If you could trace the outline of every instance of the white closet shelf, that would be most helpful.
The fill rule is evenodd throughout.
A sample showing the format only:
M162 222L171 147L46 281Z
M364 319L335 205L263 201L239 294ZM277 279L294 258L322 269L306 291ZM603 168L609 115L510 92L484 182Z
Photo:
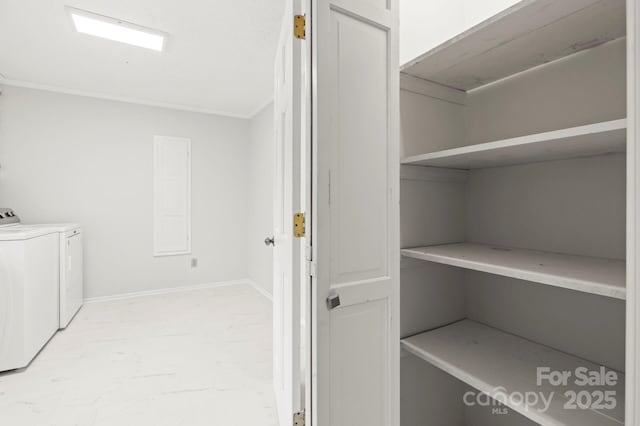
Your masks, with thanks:
M403 160L401 164L459 169L472 169L494 167L598 155L610 153L625 152L626 148L626 119L620 119L524 136L467 146L408 157Z
M406 350L476 389L489 395L511 395L515 392L542 392L547 399L554 391L548 410L543 410L543 402L527 406L516 399L506 399L504 405L536 423L546 426L566 425L599 426L620 425L624 423L624 374L616 372L618 380L614 387L577 386L575 372L577 367L584 367L591 371L600 371L600 366L573 356L470 320L463 320L454 324L403 339L400 344ZM564 393L568 390L589 392L611 390L616 391L617 406L611 410L590 408L572 410L563 408L568 400ZM567 382L567 386L551 386L546 380L537 386L537 367L548 367L553 371L570 371L572 375ZM494 398L503 403L504 398Z
M626 273L624 261L561 254L530 250L501 247L474 243L458 243L432 246L402 249L401 254L406 257L414 258L513 278L619 299L626 299Z
M524 0L437 47L410 61L400 68L404 73L464 91L473 89L523 71L621 37L625 37L625 0Z

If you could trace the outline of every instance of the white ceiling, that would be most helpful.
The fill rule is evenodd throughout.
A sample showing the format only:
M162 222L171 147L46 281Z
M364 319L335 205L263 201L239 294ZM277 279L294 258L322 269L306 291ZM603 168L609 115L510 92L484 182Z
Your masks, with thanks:
M63 91L241 117L251 117L272 99L273 62L285 0L11 0L0 0L0 72L6 84L55 89ZM167 50L161 53L76 33L64 8L65 4L169 33Z

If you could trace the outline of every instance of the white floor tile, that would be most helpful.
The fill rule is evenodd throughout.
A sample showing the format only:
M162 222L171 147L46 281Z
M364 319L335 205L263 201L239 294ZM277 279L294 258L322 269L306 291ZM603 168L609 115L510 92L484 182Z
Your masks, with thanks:
M19 426L277 426L271 375L272 368L271 303L249 286L232 286L85 305L68 328L55 336L27 369L0 375L0 425Z

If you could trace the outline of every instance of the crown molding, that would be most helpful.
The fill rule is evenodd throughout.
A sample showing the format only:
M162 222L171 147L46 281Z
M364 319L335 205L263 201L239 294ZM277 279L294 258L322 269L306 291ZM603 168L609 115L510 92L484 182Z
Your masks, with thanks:
M178 104L167 103L148 101L142 99L105 94L99 92L87 91L24 81L4 78L0 73L0 84L7 86L32 89L72 95L135 104L153 107L212 115L232 118L245 119L251 119L259 110L251 114L240 114ZM268 102L261 107L264 108Z

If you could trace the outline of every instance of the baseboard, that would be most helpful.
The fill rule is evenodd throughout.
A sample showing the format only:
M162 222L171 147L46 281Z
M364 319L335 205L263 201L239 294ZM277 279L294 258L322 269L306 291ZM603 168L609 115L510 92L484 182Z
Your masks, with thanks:
M201 284L186 286L169 288L136 292L126 293L111 296L107 296L88 298L83 299L85 304L97 303L121 300L149 296L197 290L238 285L249 285L255 288L263 294L252 281L245 279L237 280Z
M271 294L252 280L249 279L245 281L251 286L259 293L270 301L273 302L273 298L272 294Z

